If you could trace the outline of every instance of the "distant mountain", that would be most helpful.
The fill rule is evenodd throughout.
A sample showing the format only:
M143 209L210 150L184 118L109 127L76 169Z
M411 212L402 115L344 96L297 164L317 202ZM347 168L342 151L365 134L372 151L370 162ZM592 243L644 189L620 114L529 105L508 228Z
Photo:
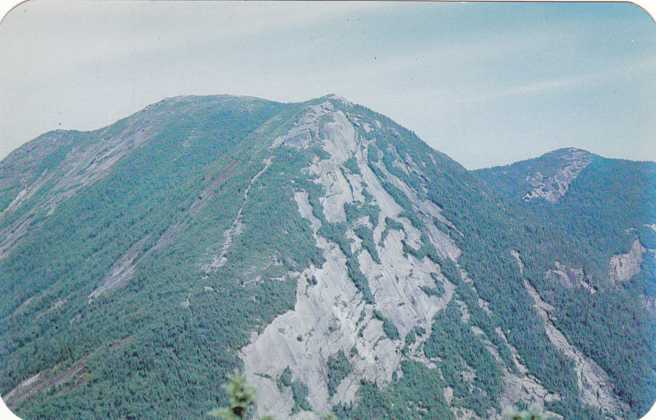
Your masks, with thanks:
M588 270L599 270L595 275L604 280L623 281L638 273L643 254L655 247L654 234L656 211L656 163L603 158L583 150L570 148L557 150L535 159L520 162L506 166L480 170L475 172L491 188L500 194L515 209L515 213L542 225L542 229L561 230L568 238L568 242L576 243L576 254L582 257L580 263L597 260L598 266L591 266ZM624 266L628 271L623 273L613 256L631 251L636 257L635 263ZM595 255L579 255L584 252L589 252Z
M611 375L620 395L633 407L644 407L638 412L646 411L653 399L654 377L643 373L652 372L656 357L652 350L655 339L653 318L656 311L655 291L656 269L654 254L656 240L656 163L604 158L579 149L570 148L553 151L538 158L498 167L476 171L477 175L502 196L517 216L533 225L533 229L551 233L560 232L563 245L554 256L554 269L545 273L545 278L554 280L553 290L543 290L543 294L552 296L559 317L558 326L584 353L592 357ZM563 294L558 285L569 290Z
M256 98L226 96L180 97L163 100L106 128L90 132L54 131L35 139L0 161L0 394L24 418L201 418L227 399L221 385L235 368L242 369L258 393L258 412L282 418L314 418L329 411L341 418L499 418L504 406L538 404L558 418L638 418L656 398L654 235L654 164L610 160L570 148L510 166L471 172L425 144L413 133L384 116L334 95L301 103L278 103Z
M576 178L593 160L596 156L584 150L573 148L561 149L545 154L539 158L519 162L506 166L480 170L477 172L494 184L506 198L513 200L520 198L526 202L531 202L543 200L552 204L557 202L567 193L569 186Z

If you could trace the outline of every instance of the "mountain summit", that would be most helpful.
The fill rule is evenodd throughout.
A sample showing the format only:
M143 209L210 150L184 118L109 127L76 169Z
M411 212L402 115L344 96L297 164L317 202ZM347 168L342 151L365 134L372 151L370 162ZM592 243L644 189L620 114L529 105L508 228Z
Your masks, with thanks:
M515 163L505 167L488 169L479 171L482 175L493 173L495 177L503 179L505 189L510 193L517 193L520 189L526 191L520 196L524 201L545 200L550 203L555 203L566 194L569 186L584 169L591 163L595 156L587 151L575 148L564 148L547 153L538 158Z
M302 103L278 103L256 98L224 96L178 97L164 100L110 126L92 132L58 131L47 133L7 156L0 168L0 394L23 418L200 418L227 399L221 385L233 369L241 369L258 393L258 414L287 418L314 418L331 411L340 418L499 418L505 406L535 403L559 418L635 418L645 412L656 397L654 349L654 198L644 191L617 192L618 185L594 183L602 173L610 181L618 174L615 162L571 148L509 167L470 172L388 118L333 94ZM651 164L626 163L621 170L641 187L653 183ZM617 208L603 212L595 200L614 194Z

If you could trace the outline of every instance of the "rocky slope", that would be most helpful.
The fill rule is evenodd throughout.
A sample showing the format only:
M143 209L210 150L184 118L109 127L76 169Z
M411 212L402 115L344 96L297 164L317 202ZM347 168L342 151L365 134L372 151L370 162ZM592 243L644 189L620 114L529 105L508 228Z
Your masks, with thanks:
M313 418L330 411L343 418L498 418L506 405L535 403L562 418L633 418L644 412L655 396L652 329L654 312L632 308L653 302L653 247L645 230L656 221L638 213L639 224L598 232L583 239L588 219L577 221L575 232L549 223L539 201L558 207L577 194L577 184L598 159L584 151L557 151L560 168L526 165L515 171L519 180L502 171L470 172L386 117L333 95L302 103L285 104L250 98L225 96L172 98L159 102L116 124L93 132L51 132L27 144L0 163L0 391L7 403L25 417L200 417L226 399L220 385L232 370L240 367L258 391L258 413L284 418ZM627 249L592 252L616 239L615 232L623 230ZM587 218L604 218L603 227L618 221L594 209L581 209ZM603 337L603 349L589 346ZM594 194L607 193L594 185Z
M593 357L609 373L615 383L624 383L629 391L625 398L630 404L648 407L651 400L647 395L654 386L654 378L644 378L642 372L651 370L655 359L650 354L650 340L654 339L653 308L654 282L656 275L654 252L656 244L652 221L656 215L655 195L656 187L656 163L609 159L576 149L562 149L534 159L506 166L475 171L488 186L498 191L516 214L534 225L533 229L559 233L563 239L563 247L550 256L544 255L554 266L543 274L554 303L558 327L582 350ZM540 195L530 182L543 173L553 180L553 193ZM637 348L644 357L628 363L622 361ZM603 340L613 340L619 338L623 345L607 347L599 344ZM599 331L594 323L604 316L608 332ZM630 378L639 378L640 387L632 386ZM584 333L584 326L591 326L595 333ZM622 311L628 312L625 316L617 316ZM563 294L559 287L569 290Z

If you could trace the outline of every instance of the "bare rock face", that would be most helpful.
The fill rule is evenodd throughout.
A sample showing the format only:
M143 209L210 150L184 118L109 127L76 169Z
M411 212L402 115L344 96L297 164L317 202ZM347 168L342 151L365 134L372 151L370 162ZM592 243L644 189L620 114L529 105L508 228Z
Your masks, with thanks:
M314 420L329 412L356 419L373 407L380 418L437 417L450 411L456 419L501 419L504 408L521 404L541 406L551 418L566 418L579 409L623 419L634 396L625 379L651 380L638 363L623 368L630 374L620 377L607 360L581 344L580 318L562 322L563 297L574 297L586 310L616 308L603 298L621 288L596 289L598 272L608 269L602 257L579 267L578 250L564 237L544 233L551 227L518 208L545 209L520 200L555 203L567 194L568 206L603 159L576 149L561 150L503 169L503 180L487 188L474 174L421 142L416 135L386 117L333 95L295 105L243 98L173 98L110 127L92 132L55 132L17 152L0 164L0 273L3 297L0 301L0 390L10 405L28 415L60 409L65 417L105 417L98 409L128 407L134 395L152 403L146 416L201 418L216 398L198 402L198 394L185 392L166 400L150 381L209 389L238 367L257 391L257 416ZM627 253L613 256L608 263L609 277L617 284L652 266L651 238L640 236ZM609 339L602 355L633 355L632 342ZM625 307L656 314L655 297L645 294ZM601 325L618 332L616 319L606 312L586 334ZM111 401L103 406L78 397L88 390ZM179 125L170 121L187 116Z
M523 363L515 347L510 344L501 328L497 327L496 332L510 348L512 353L513 362L518 369L518 373L511 372L507 369L504 369L504 389L501 397L502 407L508 407L513 406L516 402L521 401L531 405L543 408L545 403L561 400L560 395L549 393L540 382L538 379L531 375L528 369ZM557 414L548 412L547 414L555 418L563 418Z
M136 262L143 253L143 248L147 238L147 236L131 246L127 253L122 256L115 262L110 271L102 280L99 287L94 290L89 296L89 302L107 292L113 289L125 286L126 283L131 279L134 274Z
M591 161L591 155L584 151L572 148L560 156L561 166L557 169L553 175L546 176L539 171L527 177L527 181L531 185L532 189L523 196L523 200L528 201L540 198L544 199L552 203L556 202L565 195L571 183Z
M525 278L524 283L526 289L533 300L535 309L544 324L545 330L550 341L557 348L568 358L574 362L576 373L580 398L588 405L613 412L620 412L627 409L626 405L616 394L609 376L594 360L585 355L571 343L552 321L551 316L555 308L543 300L539 293ZM522 269L520 256L516 256L519 268Z
M278 317L261 332L253 335L249 344L241 350L247 378L257 389L259 415L267 414L282 418L314 418L315 414L297 409L291 388L281 384L281 377L291 371L291 380L307 387L307 400L316 413L329 412L334 404L354 402L362 379L383 386L391 381L401 362L405 335L418 326L430 332L433 317L451 301L454 288L441 273L440 267L426 257L418 259L404 252L402 240L418 247L420 233L402 214L402 208L385 189L366 161L367 142L357 137L356 130L343 111L335 109L331 100L309 108L287 136L276 139L272 147L306 148L318 144L330 158L315 160L307 169L324 189L326 195L320 198L320 206L327 223L343 223L347 221L345 209L348 205L376 204L380 210L374 227L367 217L357 221L356 225L371 228L376 258L366 249L350 227L345 234L353 240L352 251L375 299L373 303L366 301L349 276L347 258L337 244L320 234L321 221L315 216L306 191L300 190L294 195L299 213L310 222L317 245L322 251L326 262L320 267L311 266L302 272L287 274L298 280L297 299L294 309ZM333 396L328 391L327 360L342 352L353 369L338 385ZM446 255L458 256L460 252L452 241L433 232L434 245ZM434 287L436 277L443 284L444 294L439 297L425 293L428 288ZM382 317L398 331L398 337L391 337L384 331ZM393 220L403 226L402 230L391 230L385 233L386 220ZM352 175L346 178L344 166L348 160L354 161L357 168L351 168ZM426 333L414 346L416 359L421 359L421 342L427 338ZM439 215L439 210L424 202L426 210ZM406 191L411 189L396 178L395 184Z
M332 98L308 107L287 134L274 139L270 147L303 150L319 147L324 155L312 161L305 169L324 194L311 200L311 192L299 187L294 196L300 215L310 223L316 246L322 251L326 263L286 274L297 281L296 303L293 309L279 316L263 329L252 334L250 343L239 351L247 378L258 389L258 415L272 415L282 418L317 418L307 407L316 413L327 413L337 404L357 404L358 391L364 381L383 388L392 382L403 360L419 361L431 369L437 367L441 361L427 358L422 351L423 343L430 335L433 318L452 301L461 308L462 318L496 361L502 375L503 391L498 400L505 407L521 401L542 404L560 400L562 395L548 392L542 383L531 374L501 329L496 330L498 337L490 337L473 323L469 307L457 296L456 289L442 273L442 267L427 257L418 258L405 250L405 246L420 250L423 241L429 241L439 256L455 263L464 282L477 294L475 283L457 263L462 253L450 235L462 235L435 203L421 198L421 186L407 184L400 175L419 171L413 159L396 156L386 165L368 160L379 122L361 121L349 113L349 103L335 104ZM525 280L526 290L533 299L551 344L575 363L579 396L587 405L614 412L625 410L624 405L614 392L608 375L591 359L582 354L552 322L550 315L555 309L541 298L536 290ZM563 165L551 179L535 185L535 196L554 202L565 194L570 183L590 161L588 153L572 150L562 157ZM545 275L565 288L585 288L591 295L596 292L583 270L557 262ZM352 370L329 392L329 360L339 354L344 354ZM344 225L350 248L347 252L322 230L323 224ZM379 209L375 220L365 217L349 221L347 207L373 205ZM353 257L373 296L370 301L355 284L349 270ZM389 184L412 202L414 214L426 228L421 232L409 218L406 205L388 191ZM498 343L499 337L511 351L516 370L509 368L501 358ZM411 347L404 347L405 337L418 327L426 331ZM454 412L462 418L480 418L472 410L452 405ZM304 388L307 403L300 406L290 381ZM358 227L370 229L373 243L368 245L355 233ZM439 297L426 292L438 280L445 292ZM522 275L525 268L520 251L511 250ZM479 308L492 315L489 303L477 296ZM452 392L448 387L443 390L445 399L452 404ZM384 323L392 325L397 334L390 337ZM386 224L391 221L401 228L388 230ZM490 410L489 418L499 418L500 413ZM476 376L472 369L464 375L472 380ZM450 234L437 227L446 226Z
M6 220L31 199L35 199L39 201L27 211L0 230L0 259L4 259L27 232L36 214L42 210L51 215L61 203L77 194L82 189L100 181L110 173L112 169L120 160L152 138L156 130L148 122L134 116L126 119L125 127L117 134L109 134L109 127L86 135L94 137L86 141L70 141L71 132L59 131L48 133L27 146L27 150L20 149L9 156L0 167L0 189L10 187L8 181L14 177L14 171L24 170L25 174L20 177L20 190L6 208L0 210L0 222ZM63 153L61 161L55 168L43 168L38 164L50 154ZM45 198L37 198L40 193ZM46 188L50 189L44 194Z
M547 271L545 275L547 279L557 282L563 287L568 289L581 287L588 291L591 294L597 293L596 292L595 288L591 285L589 280L583 269L571 267L556 261L554 264L555 268Z
M609 266L609 276L616 284L630 279L635 275L640 272L640 267L643 261L643 256L646 251L638 239L633 242L631 249L625 254L615 255L610 259Z
M41 393L51 392L74 387L82 385L89 380L87 363L92 353L85 355L69 364L61 363L51 368L40 371L19 383L17 386L2 396L3 401L11 408L15 407L22 402L31 398ZM130 341L131 337L126 338L112 342L110 346L113 350L118 350Z

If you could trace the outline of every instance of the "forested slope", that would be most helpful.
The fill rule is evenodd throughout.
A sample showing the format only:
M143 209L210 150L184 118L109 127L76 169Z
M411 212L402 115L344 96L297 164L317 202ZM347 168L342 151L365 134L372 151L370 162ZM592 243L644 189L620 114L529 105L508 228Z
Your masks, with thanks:
M559 171L540 162L542 177L522 183L536 171L525 166L470 172L385 116L331 94L308 102L287 104L233 96L181 97L164 100L108 127L91 132L59 131L48 133L18 149L0 164L0 394L23 418L198 418L226 402L222 382L237 367L257 389L260 414L299 418L332 411L340 418L496 418L507 405L537 403L554 415L568 418L637 418L655 398L653 346L653 203L653 165L608 160L584 153L554 185L544 181ZM629 180L634 189L620 188Z

